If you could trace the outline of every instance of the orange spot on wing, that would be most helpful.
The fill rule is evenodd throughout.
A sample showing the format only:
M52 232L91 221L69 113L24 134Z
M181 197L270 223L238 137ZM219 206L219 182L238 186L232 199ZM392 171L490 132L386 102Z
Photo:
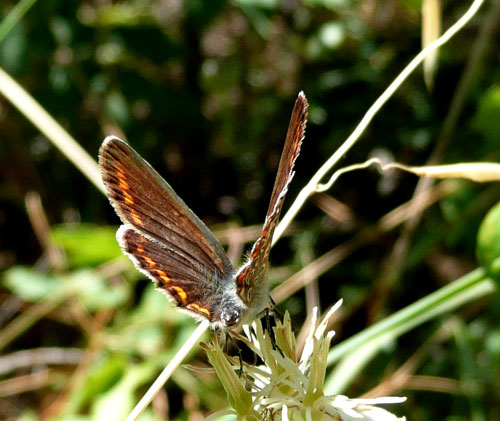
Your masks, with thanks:
M131 209L130 212L130 216L133 221L136 225L142 226L142 220L139 216L135 210Z
M144 249L142 245L140 243L137 247L137 252L141 254L144 253Z
M134 204L134 200L132 196L128 193L128 190L130 190L130 186L126 180L126 175L124 171L121 168L117 170L118 181L120 190L124 197L125 203L129 205Z
M159 277L167 283L169 283L171 281L170 279L165 272L159 269L156 270L156 271Z
M195 303L191 303L188 307L189 307L198 311L199 312L203 313L208 317L210 317L210 312L208 309L204 308L199 305Z
M156 263L150 258L146 256L144 259L145 259L145 261L149 264L150 268L154 268L156 265Z
M247 267L238 277L238 281L239 283L243 281L243 279L247 276L249 269L249 267Z
M129 205L130 205L134 203L134 199L133 198L130 194L125 191L123 191L123 195L126 203Z
M129 184L125 181L126 180L119 175L119 186L124 190L129 190L130 188Z
M184 305L185 304L187 300L187 295L185 291L180 287L176 286L171 286L170 288L176 291L176 292Z
M255 248L255 249L252 254L251 256L254 260L257 256L261 247L261 243L258 243Z
M124 171L121 168L117 170L117 175L119 179L119 186L123 189L127 190L130 188L129 185L126 180L126 176Z

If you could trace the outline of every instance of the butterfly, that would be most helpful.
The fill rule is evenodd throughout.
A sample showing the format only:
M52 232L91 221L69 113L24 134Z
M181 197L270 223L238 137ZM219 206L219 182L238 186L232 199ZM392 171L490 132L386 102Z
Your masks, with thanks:
M115 234L123 251L141 272L154 281L157 288L164 292L181 310L198 319L207 319L214 328L228 329L253 320L270 304L266 276L272 239L289 185L294 175L293 167L298 156L304 136L307 117L308 103L304 94L300 92L294 106L275 182L261 235L252 246L247 262L235 270L220 244L206 226L183 201L166 181L127 143L114 136L109 136L104 140L99 152L99 163L103 181L109 200L123 223Z

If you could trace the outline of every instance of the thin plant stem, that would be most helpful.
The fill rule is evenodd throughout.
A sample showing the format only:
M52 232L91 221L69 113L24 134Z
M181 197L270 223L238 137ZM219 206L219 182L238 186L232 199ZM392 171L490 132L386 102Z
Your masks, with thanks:
M179 366L190 351L199 341L201 337L207 329L209 325L208 321L204 320L199 324L195 330L174 356L135 407L125 420L128 421L135 421L142 413L161 389L178 366Z
M76 166L103 194L104 192L104 187L102 183L97 163L59 123L25 90L11 77L0 67L0 92L34 125Z

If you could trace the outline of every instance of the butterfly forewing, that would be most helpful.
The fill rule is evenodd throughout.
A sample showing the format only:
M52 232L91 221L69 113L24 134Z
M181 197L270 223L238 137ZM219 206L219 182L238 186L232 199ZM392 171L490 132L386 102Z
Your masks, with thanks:
M302 91L296 100L288 130L275 182L262 233L253 246L247 264L243 265L236 275L239 296L250 308L257 301L262 300L262 293L273 235L289 185L294 173L293 168L300 151L305 132L308 104Z
M128 254L139 270L155 281L157 287L164 291L182 309L188 311L195 316L208 318L213 324L218 322L220 310L220 294L221 284L232 278L233 268L222 247L204 224L185 204L162 177L126 143L114 137L107 137L101 148L99 158L103 181L110 200L124 224L117 232L117 238L123 250Z
M177 255L184 258L187 266L202 267L206 270L217 272L222 276L232 272L232 266L222 247L201 220L191 211L162 177L126 143L115 137L107 137L100 150L99 160L104 184L109 198L122 221L150 239L158 242Z

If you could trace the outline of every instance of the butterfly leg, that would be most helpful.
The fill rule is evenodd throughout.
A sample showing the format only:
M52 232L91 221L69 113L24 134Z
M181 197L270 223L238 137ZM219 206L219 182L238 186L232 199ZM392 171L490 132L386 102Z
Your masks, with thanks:
M239 369L237 371L239 379L240 378L242 377L243 373L243 361L241 348L239 346L235 346L237 347L239 363L240 365Z
M276 303L272 297L273 296L269 295L269 300L271 304L271 309L269 310L272 310L273 314L276 314L282 318L283 316L283 315L279 310Z
M238 344L237 343L237 338L233 337L233 335L231 335L231 331L227 331L229 332L226 332L226 352L228 355L229 346L229 342L231 342L232 346L236 349L238 354L239 368L236 370L238 374L238 377L242 378L241 377L243 373L243 359L242 350Z
M267 330L272 346L274 350L278 350L283 357L284 357L284 355L282 351L276 342L276 338L274 332L274 330L271 325L275 325L275 319L272 320L272 317L275 317L274 311L268 308L266 308L265 315L265 323L266 327L265 330Z

